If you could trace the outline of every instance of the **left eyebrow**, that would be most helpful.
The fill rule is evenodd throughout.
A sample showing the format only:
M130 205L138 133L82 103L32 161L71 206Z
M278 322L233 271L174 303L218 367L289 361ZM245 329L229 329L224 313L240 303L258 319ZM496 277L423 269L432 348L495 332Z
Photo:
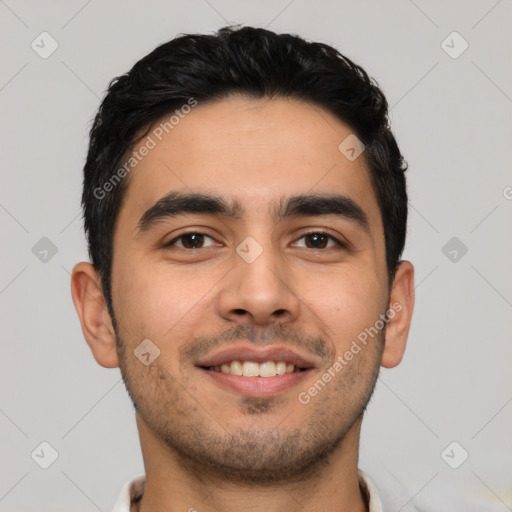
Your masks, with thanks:
M137 234L141 234L148 230L160 221L188 214L197 214L227 217L234 220L240 220L246 211L240 202L235 199L227 200L219 195L200 193L185 193L177 191L173 191L161 198L142 215L136 227ZM336 194L313 193L315 194L302 194L289 197L283 197L272 205L272 216L275 221L280 221L288 218L314 216L335 216L343 220L348 220L354 222L368 234L370 230L368 218L363 209L353 200L347 196Z
M274 207L274 212L273 217L278 220L294 217L321 216L334 216L342 220L352 221L368 234L370 233L370 226L368 218L364 211L354 200L347 196L338 194L312 193L314 194L302 194L286 198L281 198Z

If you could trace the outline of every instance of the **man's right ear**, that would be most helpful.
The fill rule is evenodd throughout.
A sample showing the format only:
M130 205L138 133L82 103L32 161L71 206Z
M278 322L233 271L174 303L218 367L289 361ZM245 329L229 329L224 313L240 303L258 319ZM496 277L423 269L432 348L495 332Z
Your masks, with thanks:
M116 336L101 287L101 281L94 267L89 262L82 262L75 265L72 272L71 283L72 298L80 320L83 334L91 350L96 361L102 366L108 368L114 368L119 366L116 348Z

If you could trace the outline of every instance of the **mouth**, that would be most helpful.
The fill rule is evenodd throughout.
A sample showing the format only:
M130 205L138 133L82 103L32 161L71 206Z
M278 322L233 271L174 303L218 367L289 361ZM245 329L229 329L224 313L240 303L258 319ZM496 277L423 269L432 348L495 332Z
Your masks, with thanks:
M268 397L287 390L296 385L314 370L315 366L312 362L287 349L270 349L259 351L247 347L223 351L201 362L196 363L196 367L215 384L221 387L247 396L258 397Z
M307 370L291 363L287 363L284 361L268 361L261 363L253 361L242 361L234 360L221 365L202 367L204 370L219 372L226 374L248 377L255 377L270 378L275 376L301 372Z

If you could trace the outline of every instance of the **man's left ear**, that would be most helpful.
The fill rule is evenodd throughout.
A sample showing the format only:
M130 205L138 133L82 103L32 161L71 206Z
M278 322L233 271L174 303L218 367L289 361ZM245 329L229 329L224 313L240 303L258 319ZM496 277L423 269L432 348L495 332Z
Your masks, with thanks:
M388 316L389 320L386 327L385 342L381 363L382 367L391 368L396 366L401 362L405 349L413 312L414 302L414 266L408 261L401 261L397 268L390 295Z

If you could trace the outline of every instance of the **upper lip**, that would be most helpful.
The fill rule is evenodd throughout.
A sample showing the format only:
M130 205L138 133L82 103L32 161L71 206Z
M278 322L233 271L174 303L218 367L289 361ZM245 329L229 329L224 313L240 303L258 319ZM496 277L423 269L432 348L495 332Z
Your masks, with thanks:
M316 364L312 361L285 347L269 347L262 349L257 349L252 346L237 346L227 348L205 357L197 362L195 366L206 367L217 366L234 361L250 361L260 363L270 361L290 363L299 368L314 368Z

